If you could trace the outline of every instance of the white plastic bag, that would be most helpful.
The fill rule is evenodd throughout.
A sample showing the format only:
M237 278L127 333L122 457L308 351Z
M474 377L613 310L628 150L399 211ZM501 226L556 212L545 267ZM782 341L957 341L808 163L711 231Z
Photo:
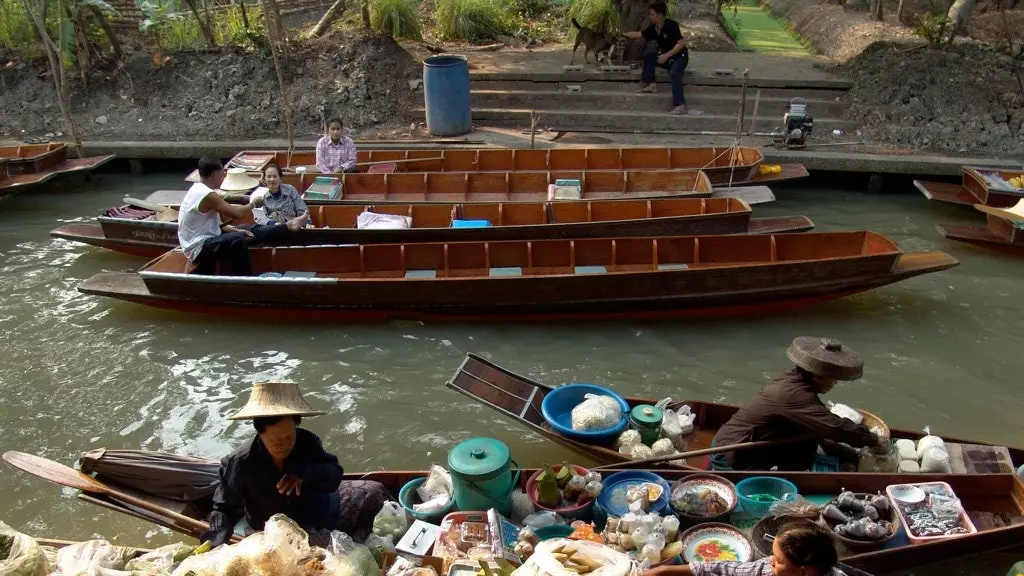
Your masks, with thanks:
M436 465L432 465L427 478L417 489L417 493L423 503L442 495L451 497L453 490L452 478L449 472L443 467Z
M694 423L697 416L688 405L682 405L677 411L677 415L680 423L682 436L688 435L694 431ZM677 449L685 450L685 446Z
M619 435L615 443L616 448L629 447L634 446L642 443L642 438L638 430L628 429Z
M921 455L920 472L925 473L950 473L951 469L950 458L944 447L935 446L926 449Z
M74 576L93 573L97 569L122 570L131 551L123 547L115 546L104 540L89 540L61 548L57 551L57 560L58 568L62 576Z
M176 564L184 560L197 548L180 542L158 548L130 560L125 564L125 570L133 572L144 573L148 575L161 574L170 574Z
M571 412L572 429L578 431L588 431L605 430L615 427L622 419L623 414L620 405L614 398L602 395L586 394L585 400L573 408Z
M179 564L171 576L185 576L191 573L197 576L211 576L248 574L252 573L252 566L249 558L241 555L235 555L235 546L222 545L206 553L188 557Z
M575 557L582 558L597 563L600 567L588 573L588 576L639 576L640 570L634 561L627 555L613 550L606 546L588 541L557 538L540 542L535 548L534 554L519 568L513 572L511 576L578 576L577 572L568 570L554 555L553 549L570 545L576 550Z
M521 489L517 489L511 494L512 508L512 512L511 519L514 524L522 524L524 518L534 513L536 509L533 503L528 496Z
M407 216L388 214L382 214L366 211L364 211L357 216L357 229L404 229L411 228L411 218Z
M8 542L10 546L5 558L0 561L0 576L46 576L51 570L43 549L35 539L14 530L0 521L0 539L6 549Z
M661 437L671 441L676 450L682 451L686 451L686 444L682 437L693 432L694 427L693 425L696 415L691 413L690 407L686 405L682 405L678 410L674 411L668 408L672 401L672 398L665 398L656 403L656 407L660 408L663 413L663 418L661 428Z
M901 460L919 462L919 456L915 444L912 440L904 439L898 439L894 441L900 456Z
M379 536L384 536L392 538L396 541L402 537L408 528L408 523L404 509L397 502L391 501L386 501L381 509L375 517L373 523L373 532Z
M843 404L833 403L830 402L830 411L834 414L842 418L853 421L854 423L860 425L863 421L863 415L856 410Z
M331 555L324 563L330 572L336 576L379 576L380 569L368 548L354 542L350 536L342 532L334 531L331 535L331 546L329 550Z
M944 442L940 437L931 435L930 431L930 427L926 426L924 430L926 435L919 440L917 446L917 452L922 458L928 449L937 447L945 450L945 446Z
M371 553L375 561L378 565L383 566L384 562L384 553L396 554L394 542L390 536L382 536L371 533L366 539L364 544Z

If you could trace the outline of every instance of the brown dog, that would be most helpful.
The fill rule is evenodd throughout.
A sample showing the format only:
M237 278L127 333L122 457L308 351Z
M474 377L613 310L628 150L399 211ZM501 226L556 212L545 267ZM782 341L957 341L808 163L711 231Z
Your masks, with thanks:
M589 63L588 55L592 52L595 54L595 61L599 62L602 53L607 52L613 48L613 43L603 34L597 32L586 26L581 26L574 17L571 21L577 32L570 63L571 65L574 60L576 51L581 42L585 47L585 51L584 55L585 61Z

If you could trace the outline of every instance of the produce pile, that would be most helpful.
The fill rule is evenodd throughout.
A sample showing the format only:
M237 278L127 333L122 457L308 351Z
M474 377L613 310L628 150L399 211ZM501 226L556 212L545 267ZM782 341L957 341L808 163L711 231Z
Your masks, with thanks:
M537 503L543 507L550 509L555 509L574 506L581 506L597 497L600 493L603 487L601 474L594 472L588 472L584 475L577 474L577 467L568 463L564 462L556 472L551 465L544 465L544 470L537 478Z
M671 401L669 397L658 402L655 407L661 414L660 430L656 439L648 444L644 442L642 433L635 429L625 430L617 439L615 445L620 453L625 455L634 460L644 459L659 456L667 456L684 452L687 446L683 437L693 432L696 415L692 413L690 407L685 405L675 411L668 408ZM673 464L684 465L685 460L672 461Z
M893 531L894 512L887 497L879 495L861 494L845 491L823 508L822 517L828 526L835 534L849 539L869 542L883 540L889 537Z

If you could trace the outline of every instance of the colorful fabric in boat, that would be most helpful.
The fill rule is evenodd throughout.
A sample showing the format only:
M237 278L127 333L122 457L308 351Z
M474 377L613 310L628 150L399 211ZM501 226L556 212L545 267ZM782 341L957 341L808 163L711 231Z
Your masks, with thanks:
M141 220L156 214L155 211L138 208L127 205L124 206L111 208L104 212L104 216L107 217L134 220Z

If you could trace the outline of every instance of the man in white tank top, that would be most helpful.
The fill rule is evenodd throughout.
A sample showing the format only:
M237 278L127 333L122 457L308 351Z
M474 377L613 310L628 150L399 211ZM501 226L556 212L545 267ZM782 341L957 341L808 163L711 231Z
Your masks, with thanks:
M183 252L190 261L197 264L196 274L216 274L218 262L230 266L230 271L222 270L221 274L252 275L253 271L248 252L248 244L257 235L261 241L274 241L287 239L289 232L286 226L253 227L257 230L222 224L222 218L239 219L250 215L253 208L262 205L262 198L254 199L244 206L231 205L215 192L224 180L225 172L219 160L205 157L199 161L198 169L201 180L189 189L180 207L178 238Z

